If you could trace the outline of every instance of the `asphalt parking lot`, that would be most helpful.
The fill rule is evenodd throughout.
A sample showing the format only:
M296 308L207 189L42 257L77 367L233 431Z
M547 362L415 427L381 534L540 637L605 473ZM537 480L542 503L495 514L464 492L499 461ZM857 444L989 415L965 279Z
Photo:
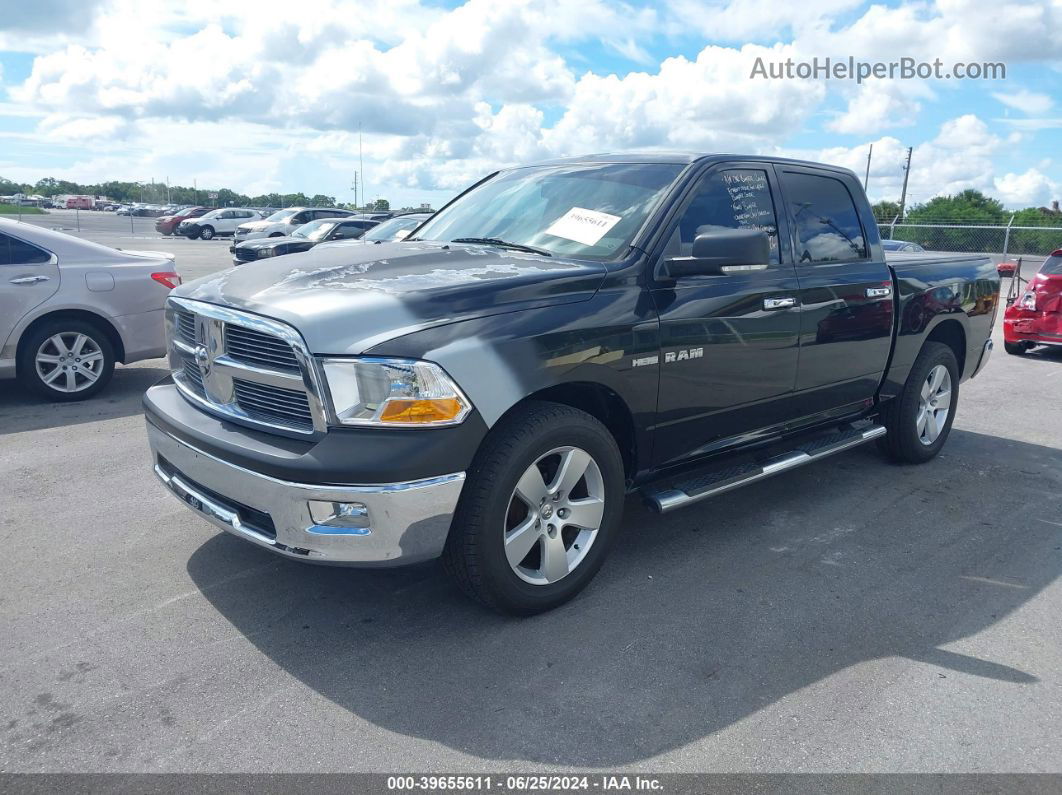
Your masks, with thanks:
M6 549L0 559L0 771L239 771L504 772L602 768L650 771L873 772L1059 772L1062 703L1062 352L1006 357L997 328L995 356L981 376L963 385L953 435L940 458L918 468L889 465L870 445L661 518L630 499L619 545L594 583L570 605L528 620L503 619L465 600L434 564L388 572L312 567L282 559L217 531L166 495L151 473L140 404L143 389L167 373L161 360L118 369L106 395L83 404L42 405L8 382L0 382L0 533ZM229 265L228 240L191 241L155 236L152 220L130 219L81 212L81 235L115 247L173 251L186 279ZM33 218L34 223L71 227L67 212Z

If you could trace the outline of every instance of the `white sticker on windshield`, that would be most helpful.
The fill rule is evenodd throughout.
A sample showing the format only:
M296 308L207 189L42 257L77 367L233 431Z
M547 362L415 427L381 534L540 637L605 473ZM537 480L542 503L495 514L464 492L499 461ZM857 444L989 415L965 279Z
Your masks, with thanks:
M596 245L606 233L621 220L621 217L601 212L573 206L568 212L556 220L545 232L548 234L568 239L590 246Z

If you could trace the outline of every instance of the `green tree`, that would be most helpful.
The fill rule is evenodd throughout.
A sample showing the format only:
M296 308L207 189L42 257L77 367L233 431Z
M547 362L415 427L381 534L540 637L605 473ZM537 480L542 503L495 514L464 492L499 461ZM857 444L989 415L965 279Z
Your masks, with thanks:
M371 207L376 211L388 211L390 208L389 200L381 198L377 198Z

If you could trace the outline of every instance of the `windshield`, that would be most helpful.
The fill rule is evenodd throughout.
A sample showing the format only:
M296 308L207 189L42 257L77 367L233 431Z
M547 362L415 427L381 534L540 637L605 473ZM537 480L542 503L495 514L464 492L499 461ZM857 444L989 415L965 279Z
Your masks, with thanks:
M1055 252L1045 260L1038 273L1045 275L1062 275L1062 252Z
M385 221L372 228L362 236L362 240L373 241L377 240L386 241L396 239L399 232L412 230L423 222L424 218L401 217Z
M300 211L296 209L288 209L286 210L280 210L267 217L265 220L273 222L283 221Z
M334 219L319 219L299 226L292 232L292 236L318 241L326 237L334 228L338 222Z
M417 239L449 242L466 238L491 239L541 249L557 255L609 259L623 252L668 187L685 167L679 164L584 164L522 168L500 174L461 197L427 222L417 234Z

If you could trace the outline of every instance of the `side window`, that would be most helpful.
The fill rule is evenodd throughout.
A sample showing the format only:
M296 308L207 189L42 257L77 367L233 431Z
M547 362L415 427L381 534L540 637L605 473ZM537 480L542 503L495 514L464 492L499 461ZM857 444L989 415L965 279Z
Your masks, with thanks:
M340 213L330 210L319 210L314 213L314 218L331 218L338 217Z
M347 239L359 237L364 231L364 227L359 224L354 224L348 223L339 225L334 237Z
M15 265L40 264L48 262L52 257L49 253L26 242L0 234L0 265L6 265L11 264Z
M687 256L691 254L694 240L698 235L720 229L759 229L767 233L770 241L770 262L780 263L776 212L766 171L755 169L729 169L714 172L703 179L693 199L682 215L667 247L668 255Z
M311 220L311 213L307 212L301 212L292 217L291 223L295 225L299 225L304 224Z
M868 256L866 243L854 201L845 185L836 178L785 171L782 176L783 188L795 226L797 263L841 262L864 259Z

